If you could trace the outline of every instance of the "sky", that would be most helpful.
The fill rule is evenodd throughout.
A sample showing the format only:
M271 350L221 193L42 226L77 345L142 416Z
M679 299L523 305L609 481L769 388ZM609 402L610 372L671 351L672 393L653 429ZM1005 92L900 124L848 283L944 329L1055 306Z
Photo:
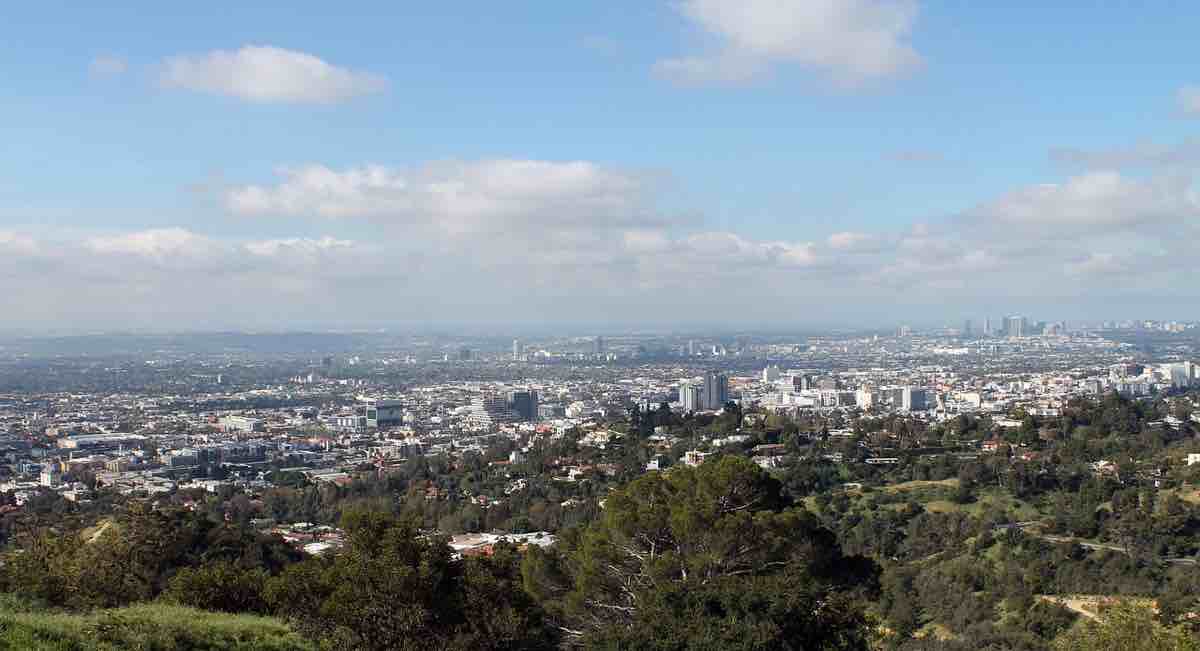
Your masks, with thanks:
M449 323L539 324L723 324L745 326L935 324L1021 313L1033 319L1200 319L1195 258L1200 203L1192 173L1200 163L1200 81L1194 31L1200 8L1186 3L993 3L903 0L610 0L603 2L343 2L43 2L7 6L0 48L0 329L40 330L379 327Z

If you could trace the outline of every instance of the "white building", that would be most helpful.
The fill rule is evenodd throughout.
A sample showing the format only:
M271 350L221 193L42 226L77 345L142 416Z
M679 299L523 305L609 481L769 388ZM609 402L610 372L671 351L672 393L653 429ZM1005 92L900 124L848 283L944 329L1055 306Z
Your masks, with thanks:
M684 382L679 386L680 402L684 412L696 412L704 409L703 388L690 382Z
M250 433L262 431L266 427L262 419L238 415L230 415L221 419L221 425L223 430L227 432L233 432Z

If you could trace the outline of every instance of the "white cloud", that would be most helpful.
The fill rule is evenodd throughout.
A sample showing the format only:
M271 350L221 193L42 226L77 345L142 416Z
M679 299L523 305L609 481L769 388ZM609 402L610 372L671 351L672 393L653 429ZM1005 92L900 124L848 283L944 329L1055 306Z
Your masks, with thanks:
M38 246L36 241L27 235L11 231L0 231L0 251L7 253L13 253L30 254L36 252Z
M812 243L773 241L760 242L748 240L734 233L726 232L703 232L688 236L684 241L687 253L706 264L737 265L749 266L770 265L785 267L802 267L812 265L817 261Z
M659 73L682 82L734 82L747 80L779 64L796 64L820 72L839 85L852 86L905 73L920 64L921 58L908 42L918 11L916 0L684 0L677 5L682 14L715 41L715 49L705 53L661 60L655 66Z
M1177 96L1177 100L1179 108L1185 115L1194 116L1200 116L1200 86L1185 86L1178 91Z
M1129 273L1134 270L1129 261L1111 253L1091 253L1082 258L1064 263L1064 272L1070 276L1090 276Z
M230 96L255 102L331 103L384 90L388 84L384 78L370 73L355 71L333 65L313 55L269 46L249 45L235 51L217 50L203 55L170 57L164 62L159 81L163 86Z
M634 254L654 254L668 251L671 246L671 241L664 232L656 230L631 230L623 233L623 242L625 250Z
M828 238L828 244L832 249L846 250L855 248L864 243L873 240L872 236L865 233L844 231L832 234Z
M818 306L821 318L907 318L935 307L976 302L1061 305L1061 296L1076 296L1097 309L1108 308L1117 292L1148 297L1158 290L1171 305L1194 300L1199 275L1186 264L1200 240L1199 211L1190 179L1171 175L1129 178L1114 172L1088 173L1050 184L1015 189L951 219L880 229L847 223L840 232L756 238L739 229L712 229L699 220L684 222L662 219L655 176L590 163L504 160L434 163L403 169L367 165L340 171L317 165L287 171L276 185L238 187L229 197L230 205L246 213L291 215L294 219L257 223L255 228L288 227L298 218L314 216L330 235L230 240L177 227L105 234L0 232L0 293L24 309L16 318L27 321L75 320L120 325L187 326L392 321L510 320L684 321L717 318L733 321L806 319L796 306Z
M154 229L123 234L93 237L85 240L84 244L93 251L100 254L134 256L140 257L160 262L176 262L182 259L195 259L211 257L216 250L216 243L208 238L181 228L167 228L165 229Z
M116 76L124 73L128 69L128 65L125 59L112 55L97 55L89 63L88 71L91 76L96 77L107 77Z
M251 185L233 188L226 197L230 210L241 215L313 216L338 219L365 218L386 223L424 226L449 234L538 230L605 229L643 225L652 221L647 211L646 198L652 179L647 175L607 168L585 161L562 162L498 159L468 162L446 161L403 170L372 164L340 171L316 164L278 170L283 180L275 186Z
M1045 184L1019 189L970 211L967 218L980 226L1002 228L1020 227L1024 232L1075 237L1097 234L1097 228L1106 234L1156 225L1171 225L1194 219L1200 214L1200 203L1188 177L1164 176L1147 179L1128 178L1114 171L1097 171L1075 176L1060 184Z
M245 248L253 254L261 256L276 257L286 255L297 255L307 257L319 256L320 254L339 251L353 248L357 245L353 241L328 237L318 239L304 238L286 238L251 242L246 244Z

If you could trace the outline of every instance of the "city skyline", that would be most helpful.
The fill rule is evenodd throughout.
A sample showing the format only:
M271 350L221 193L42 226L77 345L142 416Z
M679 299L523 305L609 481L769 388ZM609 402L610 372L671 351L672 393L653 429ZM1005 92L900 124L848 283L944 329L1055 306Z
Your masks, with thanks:
M1055 320L1197 319L1186 260L1197 241L1196 122L1200 112L1188 8L957 7L905 0L792 2L689 0L574 6L535 2L513 7L397 7L365 2L349 12L215 3L200 10L127 2L101 8L42 3L13 8L0 60L8 91L0 116L11 128L0 170L0 291L6 298L5 331L180 330L427 326L452 323L633 325L687 323L740 327L962 324L964 315L1051 314ZM1060 31L1066 24L1084 26L1066 49Z

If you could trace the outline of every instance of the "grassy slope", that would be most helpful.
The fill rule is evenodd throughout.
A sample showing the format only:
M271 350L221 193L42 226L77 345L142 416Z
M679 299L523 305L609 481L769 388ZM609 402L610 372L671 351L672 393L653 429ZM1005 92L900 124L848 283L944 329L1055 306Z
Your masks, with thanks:
M314 647L292 632L284 623L272 618L214 613L163 604L147 604L87 614L41 612L0 602L0 650L66 651L136 649L161 651L190 650L284 651L311 651Z

